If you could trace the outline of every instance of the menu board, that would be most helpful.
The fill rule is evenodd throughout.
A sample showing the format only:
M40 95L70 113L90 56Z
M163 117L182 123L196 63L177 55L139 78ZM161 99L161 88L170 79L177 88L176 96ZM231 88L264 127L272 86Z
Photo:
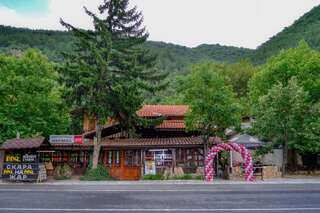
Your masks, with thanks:
M19 153L20 154L7 154L5 157L5 162L3 168L2 174L2 178L5 180L14 181L36 181L38 178L39 171L39 167L38 158L36 154L23 154L23 155Z
M4 165L2 177L3 179L13 181L36 181L38 176L39 166L37 163L4 163Z

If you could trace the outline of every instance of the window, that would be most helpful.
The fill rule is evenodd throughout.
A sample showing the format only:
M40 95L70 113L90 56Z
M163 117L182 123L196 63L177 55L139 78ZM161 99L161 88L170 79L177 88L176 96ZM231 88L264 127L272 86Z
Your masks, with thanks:
M112 151L109 151L108 154L108 159L107 163L110 167L112 164Z
M136 150L129 150L131 151L126 151L125 154L125 165L131 167L135 166L139 166L140 164L140 156L138 151Z
M120 151L115 151L115 166L119 166L120 162Z

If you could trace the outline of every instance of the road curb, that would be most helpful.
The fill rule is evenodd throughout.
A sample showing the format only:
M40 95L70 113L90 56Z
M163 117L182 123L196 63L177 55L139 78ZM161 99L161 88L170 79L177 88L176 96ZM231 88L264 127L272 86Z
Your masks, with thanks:
M176 180L154 181L71 181L53 181L38 183L13 183L0 181L0 185L48 185L52 186L67 185L80 185L78 186L85 185L270 185L293 184L320 184L320 179L279 179L275 180L271 180L261 181L262 180L251 182L239 181L217 180L212 182L208 182L193 180L187 181L189 180Z

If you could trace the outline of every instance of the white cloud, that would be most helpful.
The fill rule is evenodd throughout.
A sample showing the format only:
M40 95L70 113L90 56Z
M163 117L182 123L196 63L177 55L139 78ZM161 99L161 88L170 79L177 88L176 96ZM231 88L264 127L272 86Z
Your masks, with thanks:
M101 0L50 0L49 5L49 11L47 14L35 15L20 14L13 10L5 7L0 7L0 24L13 26L20 27L26 27L34 29L51 29L64 30L64 29L59 22L60 18L62 18L66 21L72 23L77 26L85 28L91 27L91 21L89 17L85 15L84 11L83 6L87 6L91 10L95 11Z
M131 3L137 5L139 9L143 11L145 18L145 24L150 34L150 40L165 41L190 46L195 46L204 43L218 43L228 45L241 46L254 48L290 24L295 20L313 7L320 3L320 0L223 0L132 0ZM0 24L37 29L64 29L59 22L60 17L78 27L88 28L92 25L90 18L84 14L83 7L84 5L95 12L97 7L102 0L50 0L49 11L45 16L30 16L19 14L14 11L0 6Z

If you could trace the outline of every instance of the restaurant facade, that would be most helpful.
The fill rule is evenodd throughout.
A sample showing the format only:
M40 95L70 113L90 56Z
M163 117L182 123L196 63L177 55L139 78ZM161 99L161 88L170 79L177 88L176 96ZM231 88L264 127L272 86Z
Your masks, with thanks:
M113 178L120 180L136 180L140 179L145 175L163 174L166 169L170 169L173 171L177 168L182 169L184 173L193 173L204 167L204 148L202 139L196 132L186 132L184 119L185 115L188 110L188 106L184 105L145 105L137 112L138 116L147 119L152 119L161 118L162 122L158 125L147 128L139 128L138 137L134 138L128 138L126 132L122 131L119 124L110 122L105 125L102 130L102 141L99 162L106 167ZM84 134L76 136L67 136L54 135L47 139L42 138L30 139L15 139L6 141L1 148L4 152L4 159L2 164L14 163L9 161L11 155L17 154L21 158L15 163L21 164L25 163L22 158L27 154L32 154L36 156L35 164L45 166L49 176L53 174L55 167L62 164L67 164L72 167L74 175L83 175L92 157L93 149L93 143L96 134L95 129L95 120L84 115L83 129ZM6 178L10 180L10 175L16 172L6 170L7 174ZM210 138L210 143L212 144L221 142L217 139ZM17 171L23 175L24 171ZM18 179L11 175L11 179ZM35 173L40 169L35 169Z

